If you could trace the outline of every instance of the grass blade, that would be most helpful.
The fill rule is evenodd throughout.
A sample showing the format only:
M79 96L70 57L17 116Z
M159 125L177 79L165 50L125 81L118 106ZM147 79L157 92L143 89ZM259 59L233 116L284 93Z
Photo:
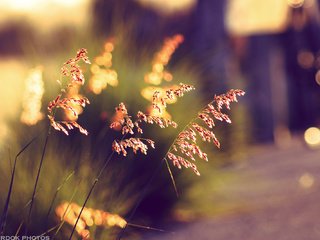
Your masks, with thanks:
M31 200L29 211L27 218L26 225L25 233L27 236L28 231L29 223L32 211L34 200L38 183L40 175L40 174L42 167L45 154L47 146L50 133L50 126L49 129L47 133L43 149L37 174L35 184L34 186L32 195Z
M176 183L174 179L173 174L171 170L170 166L166 158L165 159L166 167L167 167L171 180L172 183L175 191L175 193L178 199L179 195L177 188Z
M82 213L85 206L86 206L87 202L89 199L95 187L99 180L99 179L108 165L112 158L115 152L112 152L108 157L105 162L103 166L100 170L92 185L81 208L80 212L74 225L72 231L70 235L69 240L71 240L77 225Z
M64 218L67 213L67 212L72 201L75 195L78 190L78 188L81 182L81 180L80 180L77 185L68 203L69 203L64 213L60 223L52 239L53 240L60 230L65 222Z
M55 192L55 193L51 201L51 202L46 218L47 220L52 210L54 203L55 200L60 190L69 179L73 176L75 172L73 170L62 182L58 187Z
M3 235L5 228L6 220L7 218L10 201L13 187L15 174L17 161L18 157L35 141L38 137L39 136L36 136L27 143L18 153L15 158L11 174L11 178L7 196L6 200L2 214L0 224L0 235Z

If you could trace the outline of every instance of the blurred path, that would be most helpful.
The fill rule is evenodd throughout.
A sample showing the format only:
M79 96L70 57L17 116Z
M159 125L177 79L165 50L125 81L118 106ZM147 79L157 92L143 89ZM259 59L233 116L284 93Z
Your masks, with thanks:
M289 145L284 148L279 148L275 146L264 146L255 151L248 157L247 164L240 167L234 167L222 171L236 172L240 175L244 175L249 176L240 181L228 186L224 191L231 193L233 200L243 204L243 210L213 217L209 219L201 220L191 223L168 228L176 233L174 234L160 234L154 237L147 237L146 239L158 240L162 239L171 240L189 239L194 240L320 240L320 149L314 150L309 149L303 144L301 139L294 139Z

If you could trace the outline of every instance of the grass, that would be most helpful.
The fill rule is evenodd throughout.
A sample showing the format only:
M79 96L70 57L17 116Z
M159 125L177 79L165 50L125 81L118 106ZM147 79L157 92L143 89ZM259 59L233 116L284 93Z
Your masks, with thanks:
M109 131L109 124L112 120L114 107L121 102L125 102L132 112L145 109L151 104L141 96L141 89L150 85L143 81L144 74L150 70L152 59L146 56L143 61L135 61L134 56L126 55L126 45L123 38L119 37L119 42L115 45L112 67L118 71L119 86L115 87L108 86L100 95L94 95L84 88L82 93L88 97L91 102L80 117L79 123L90 131L89 137L82 136L78 133L72 131L69 137L53 131L49 138L42 135L30 144L25 136L37 136L41 128L49 125L47 119L33 127L26 127L13 120L11 124L16 130L10 141L15 143L10 147L10 152L18 152L19 146L26 145L13 163L13 171L10 171L10 164L8 160L0 168L1 174L0 181L10 187L0 191L2 195L6 194L6 199L0 199L0 204L4 206L1 223L1 230L7 234L15 234L19 228L19 234L26 232L34 234L40 234L62 223L55 215L54 210L62 201L75 201L84 208L88 206L96 209L100 209L126 217L131 227L138 223L139 219L154 218L161 218L170 212L176 201L172 186L166 191L160 190L165 186L172 183L160 156L165 156L177 133L190 121L189 117L196 114L202 102L207 101L198 93L192 93L174 104L168 106L168 111L179 124L178 130L170 129L163 131L155 126L146 126L144 134L156 141L157 147L155 151L148 153L147 157L140 155L135 156L130 153L126 159L113 153L111 149L111 143L116 138L121 138L120 133ZM44 64L45 71L44 75L47 92L43 99L44 104L55 98L57 86L54 82L57 77L57 62L63 62L62 55L68 55L65 51L60 57L47 60ZM176 84L180 82L195 83L197 78L189 64L183 62L170 67ZM117 229L92 226L89 233L96 239L104 239L108 237L115 237L120 231L119 240L126 229ZM72 226L64 223L57 233L56 239L76 239L72 232L77 230L77 222ZM188 173L180 176L177 183L179 189L183 189L192 185L195 178ZM152 217L147 215L150 207L156 204L157 198L164 201ZM97 46L93 44L91 54L96 56L99 51ZM85 74L88 82L90 76L90 70L86 67ZM180 174L176 169L172 169L175 178ZM215 153L209 149L209 158ZM129 230L130 236L135 237L135 233ZM54 229L47 234L54 236Z

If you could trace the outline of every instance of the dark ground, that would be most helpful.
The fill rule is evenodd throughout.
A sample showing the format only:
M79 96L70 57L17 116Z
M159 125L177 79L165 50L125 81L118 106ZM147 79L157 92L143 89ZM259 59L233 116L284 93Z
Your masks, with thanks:
M231 211L204 219L200 219L191 223L180 224L168 226L167 229L174 232L173 234L163 233L147 235L142 239L158 240L162 239L175 240L185 239L212 240L320 240L320 149L309 149L303 142L302 136L294 139L286 146L281 148L271 145L262 146L250 153L245 164L224 170L231 173L237 173L241 176L247 176L239 181L229 184L223 191L230 196L226 201L238 202L240 206ZM304 177L306 186L304 186L300 177Z

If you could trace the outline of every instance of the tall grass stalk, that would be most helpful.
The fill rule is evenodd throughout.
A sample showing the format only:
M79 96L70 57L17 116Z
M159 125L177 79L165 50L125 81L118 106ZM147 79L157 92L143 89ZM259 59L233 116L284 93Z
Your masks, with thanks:
M71 240L75 230L80 218L83 211L94 189L99 180L99 179L108 165L112 158L115 152L112 152L106 159L104 164L98 173L92 184L90 189L87 195L79 213L70 235L69 240Z
M38 184L43 163L45 154L46 152L48 141L51 130L51 126L50 125L47 133L42 151L41 157L39 165L35 182L31 199L30 206L26 222L25 234L27 235L28 231L29 223L31 217L33 206L35 196L36 192L36 191Z
M51 212L55 201L57 197L59 192L61 189L69 179L73 176L75 172L73 170L71 173L67 175L67 176L57 188L54 194L49 207L46 218L46 221L48 221L49 216Z
M76 194L78 190L79 186L81 182L81 180L79 180L77 185L73 192L73 193L69 200L69 203L61 219L61 221L58 225L57 229L53 237L52 236L52 240L54 240L60 230L65 222L64 217L65 219L65 215L66 215L69 208L71 202L73 201L74 197Z
M179 133L170 146L168 150L146 184L127 221L131 221L149 188L153 180L160 170L163 163L165 162L167 167L176 192L177 193L176 185L171 171L168 162L167 158L173 161L180 169L182 165L187 168L191 167L197 175L200 175L195 164L191 164L188 160L177 155L178 150L190 159L195 160L194 156L197 154L199 158L208 161L207 154L201 151L197 143L196 134L201 135L202 140L208 142L212 141L220 149L220 143L211 130L215 125L215 120L224 121L231 124L231 121L227 114L221 112L223 106L230 110L230 103L237 102L237 96L242 96L246 93L241 90L233 90L233 89L224 94L214 97L214 99L204 106L197 114ZM118 234L117 240L120 240L126 231L127 225ZM209 129L207 129L195 123L199 120L203 121ZM216 107L212 106L215 102Z
M2 214L0 224L0 235L3 235L5 230L6 220L7 218L10 201L13 188L14 181L16 169L16 166L18 158L38 137L39 136L36 136L27 143L18 153L15 157L15 158L12 170L11 171L11 178L7 196L6 200Z

